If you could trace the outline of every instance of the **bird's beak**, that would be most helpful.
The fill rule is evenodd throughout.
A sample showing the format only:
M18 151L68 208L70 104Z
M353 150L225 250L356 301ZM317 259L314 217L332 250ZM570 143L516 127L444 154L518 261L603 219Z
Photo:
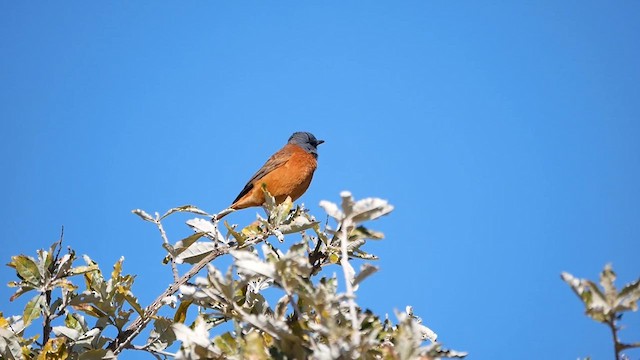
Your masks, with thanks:
M318 140L317 143L317 145L319 145L325 142L324 140Z

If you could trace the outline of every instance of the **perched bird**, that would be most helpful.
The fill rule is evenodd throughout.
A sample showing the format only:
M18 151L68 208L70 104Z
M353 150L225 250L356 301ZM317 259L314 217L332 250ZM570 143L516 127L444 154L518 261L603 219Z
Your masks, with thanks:
M218 220L233 211L250 207L263 206L265 199L261 184L265 184L268 191L275 198L277 203L281 203L289 196L292 200L296 200L308 189L317 166L317 146L325 142L321 140L317 140L315 136L308 132L294 132L285 146L270 157L264 165L253 175L233 202L231 206L214 216L214 220Z

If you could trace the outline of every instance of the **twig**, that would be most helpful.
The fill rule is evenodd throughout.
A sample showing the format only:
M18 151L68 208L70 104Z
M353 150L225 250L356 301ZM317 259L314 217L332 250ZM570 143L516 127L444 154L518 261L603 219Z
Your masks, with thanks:
M135 350L145 351L148 352L152 353L152 355L158 354L164 356L165 358L169 357L173 357L172 358L176 356L176 354L160 350L156 350L150 349L144 346L132 346L131 348Z
M620 360L620 354L623 349L622 344L620 344L618 339L617 330L618 330L615 323L615 317L611 317L611 318L607 323L609 326L612 333L614 344L615 359Z
M108 348L113 350L114 354L117 355L125 349L131 347L131 343L135 337L137 337L153 318L163 305L163 300L167 297L172 295L179 290L180 287L186 283L209 263L220 256L228 253L231 247L227 245L214 250L196 264L186 273L172 284L148 306L144 309L143 316L139 316L135 321L128 326L126 330L119 334L115 341L109 344ZM269 237L272 233L266 233L248 240L244 243L242 247L254 245Z
M156 218L154 222L157 226L163 240L164 246L167 250L171 249L171 246L169 242L165 231L162 225L160 218L159 213L156 212ZM179 274L177 268L177 266L173 257L173 255L171 255L171 266L173 274L174 280L174 282L177 282L179 278Z
M131 342L146 326L152 319L157 312L162 306L165 298L174 294L183 285L201 270L209 263L218 257L227 253L230 249L229 245L214 250L195 265L186 273L180 278L172 284L148 306L144 309L143 316L139 316L134 322L130 324L124 332L120 334L117 338L109 347L114 349L114 354L118 355L121 351L130 346Z
M44 347L49 340L51 335L52 329L51 325L52 321L56 317L53 313L52 315L50 305L51 307L52 290L49 289L44 292L45 297L46 307L43 312L43 337L42 343ZM59 240L58 241L58 247L56 255L52 254L53 258L47 270L52 274L59 259L59 256L62 245L64 234L64 226L62 226Z
M351 220L347 218L341 226L340 234L341 246L341 265L343 269L345 280L346 293L351 317L351 321L353 329L352 334L352 341L357 347L360 343L360 327L356 310L355 297L352 280L348 273L349 260L348 253L348 236L347 229L351 227Z

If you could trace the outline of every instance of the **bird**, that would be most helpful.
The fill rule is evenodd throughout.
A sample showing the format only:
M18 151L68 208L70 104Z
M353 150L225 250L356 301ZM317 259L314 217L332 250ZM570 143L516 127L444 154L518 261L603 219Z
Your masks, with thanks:
M325 142L323 140L319 140L312 134L308 132L294 132L289 138L287 144L271 156L265 163L249 180L229 207L214 216L212 220L216 221L234 211L250 207L262 206L266 201L262 187L263 183L269 192L275 199L278 204L284 201L289 196L294 202L305 193L309 186L317 166L317 146Z

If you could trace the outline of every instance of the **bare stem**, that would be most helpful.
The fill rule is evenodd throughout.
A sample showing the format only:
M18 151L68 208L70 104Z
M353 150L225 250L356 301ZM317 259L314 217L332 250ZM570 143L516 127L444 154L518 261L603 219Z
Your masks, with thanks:
M46 310L44 311L43 318L43 338L42 343L44 347L49 340L51 335L52 329L51 323L54 318L58 316L52 314L51 303L52 293L51 289L45 291ZM53 275L56 264L58 263L60 251L62 247L62 245L64 234L64 226L62 226L60 235L60 239L58 241L58 247L56 255L52 254L53 258L48 268L48 272Z
M348 236L347 229L351 227L351 222L349 219L345 219L343 224L341 224L340 238L341 242L341 267L342 265L345 279L346 294L348 301L352 326L353 327L352 338L353 343L356 345L360 344L360 327L358 319L358 315L356 311L355 296L351 277L348 269L350 265L348 255Z
M188 281L210 262L222 255L228 253L230 247L226 246L213 251L195 265L186 273L180 278L172 284L148 306L144 310L144 316L139 316L134 322L130 324L124 332L120 334L116 340L109 347L114 349L114 354L118 355L121 351L130 346L131 342L147 325L162 306L165 298L172 295L179 290L180 286L184 285Z
M44 347L49 340L52 331L51 320L50 308L51 300L51 290L45 291L46 307L47 310L45 312L43 322L44 322L43 329L43 345Z
M154 221L157 226L163 240L164 245L167 250L170 249L171 246L168 240L168 238L160 220L159 214L157 212L156 214L156 220ZM179 275L175 261L175 260L172 255L171 258L171 266L173 274L174 280L175 283L179 280Z
M615 359L620 360L621 358L621 352L623 348L622 348L620 343L619 342L618 335L617 333L618 329L615 323L615 319L613 316L607 323L609 326L612 333L613 340L614 344Z
M228 253L231 247L226 245L214 250L196 264L186 273L172 284L148 306L144 309L143 316L140 316L128 326L126 330L119 334L115 341L110 344L108 348L113 349L115 356L127 348L132 347L131 343L135 337L139 335L153 318L163 305L163 300L177 292L181 286L186 283L208 264L215 259L220 256ZM266 233L246 241L244 246L249 246L254 245L264 240L272 234Z

